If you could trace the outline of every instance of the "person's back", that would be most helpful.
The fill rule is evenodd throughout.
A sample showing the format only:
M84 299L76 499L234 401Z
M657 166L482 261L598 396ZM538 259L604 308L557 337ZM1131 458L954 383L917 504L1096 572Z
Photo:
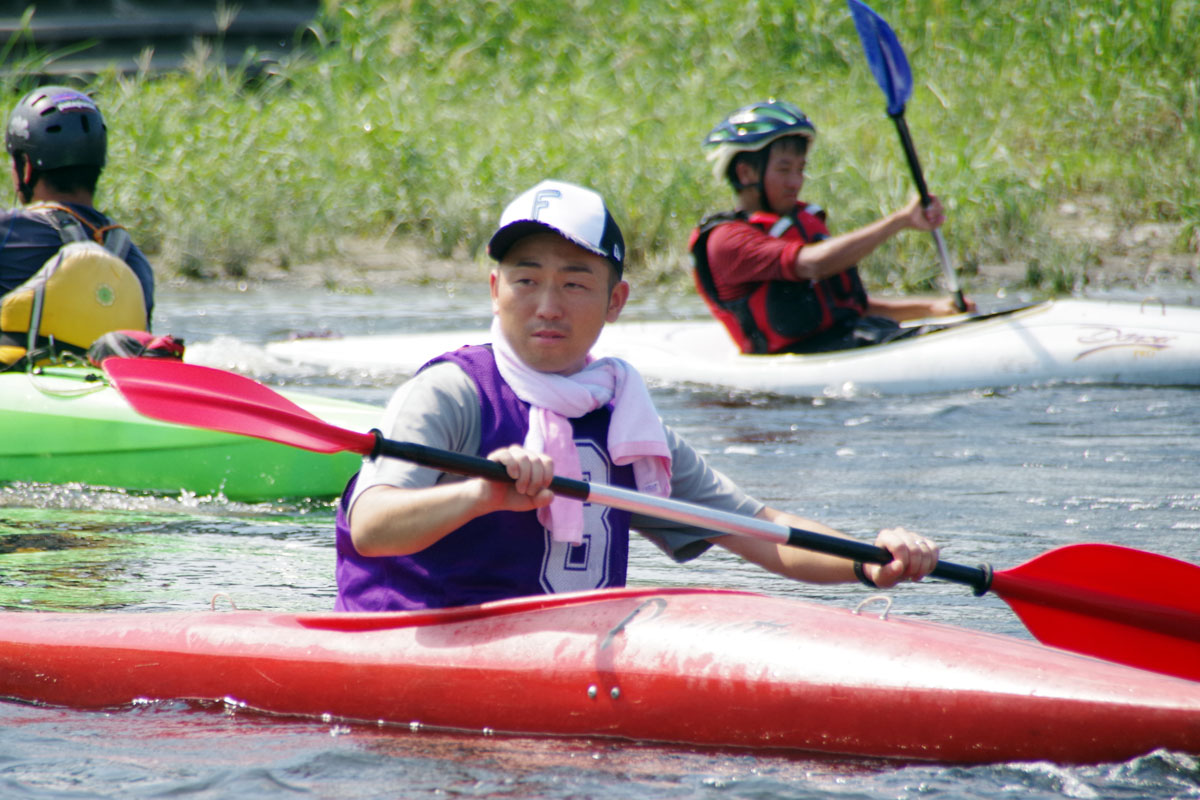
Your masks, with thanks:
M146 316L138 327L149 330L154 301L154 273L143 253L132 243L127 232L94 207L95 187L106 162L107 132L103 117L90 97L67 87L51 86L39 88L23 97L10 116L6 130L6 147L11 157L14 187L24 207L0 212L0 302L13 302L15 294L32 291L34 284L44 286L59 262L64 246L72 242L88 241L97 243L126 265L139 282ZM11 330L13 314L0 334L11 346L23 345L29 330ZM85 309L80 312L104 314L103 303L93 312ZM98 318L96 327L103 328L105 323Z
M112 242L113 236L122 234L125 229L115 228L108 217L91 206L69 203L52 205L39 204L0 212L0 296L19 286L39 271L59 250L66 242L90 240L107 245L112 252L126 262L138 277L146 296L147 318L152 311L154 282L152 269L143 253L131 241L123 248ZM63 232L64 219L73 219L87 239L76 239ZM101 232L98 240L95 232Z

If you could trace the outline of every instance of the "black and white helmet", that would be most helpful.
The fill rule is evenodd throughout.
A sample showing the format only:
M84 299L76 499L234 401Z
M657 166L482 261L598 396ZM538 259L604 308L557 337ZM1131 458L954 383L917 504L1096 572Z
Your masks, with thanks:
M9 118L6 130L6 148L10 154L22 153L38 171L74 166L104 166L106 161L107 135L103 118L93 99L78 91L64 86L43 86L31 92L21 99Z

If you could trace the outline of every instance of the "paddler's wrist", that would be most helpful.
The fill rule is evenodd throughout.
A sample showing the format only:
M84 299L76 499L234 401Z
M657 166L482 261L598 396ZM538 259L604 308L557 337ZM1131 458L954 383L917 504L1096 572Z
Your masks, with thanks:
M460 486L462 491L461 504L467 521L491 513L513 510L510 503L511 484L488 480L484 478L468 478L467 480L455 483Z

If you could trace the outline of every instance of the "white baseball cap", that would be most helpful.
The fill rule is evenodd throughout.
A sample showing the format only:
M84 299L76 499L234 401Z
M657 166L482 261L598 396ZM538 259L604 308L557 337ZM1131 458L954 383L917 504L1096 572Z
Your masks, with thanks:
M574 184L555 180L544 180L519 196L507 206L501 216L498 228L489 241L488 254L499 262L517 240L529 234L548 231L558 234L575 244L610 261L620 277L623 271L625 249L622 234L600 195L594 191Z

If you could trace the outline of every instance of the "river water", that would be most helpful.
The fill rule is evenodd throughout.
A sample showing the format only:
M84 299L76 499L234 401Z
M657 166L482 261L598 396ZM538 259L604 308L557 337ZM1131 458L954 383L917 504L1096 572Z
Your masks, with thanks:
M765 501L869 538L877 528L902 523L942 542L947 560L1010 567L1063 544L1092 541L1122 544L1200 563L1200 395L1189 389L1062 385L896 398L794 399L676 386L653 387L661 413L719 467ZM685 798L1200 798L1200 761L1161 751L1120 764L1070 767L1039 763L954 767L579 740L484 737L274 718L219 704L164 702L95 712L0 702L0 798L243 798L250 797ZM255 609L326 610L334 600L332 510L327 503L236 504L219 497L154 497L93 488L0 484L0 607L11 609L200 609L229 603ZM431 285L389 288L374 295L272 286L231 289L163 287L155 328L187 339L190 360L240 371L268 382L383 405L400 374L324 371L284 364L266 354L263 344L299 333L355 334L484 327L489 319L485 292ZM785 582L715 552L687 565L672 565L647 546L634 546L630 583L740 588L851 606L864 596L860 587L807 587ZM947 584L929 583L895 590L893 612L1027 638L1025 629L1002 601ZM630 316L646 318L703 313L692 299L654 297L631 306ZM1193 286L1159 288L1168 302L1195 303Z

